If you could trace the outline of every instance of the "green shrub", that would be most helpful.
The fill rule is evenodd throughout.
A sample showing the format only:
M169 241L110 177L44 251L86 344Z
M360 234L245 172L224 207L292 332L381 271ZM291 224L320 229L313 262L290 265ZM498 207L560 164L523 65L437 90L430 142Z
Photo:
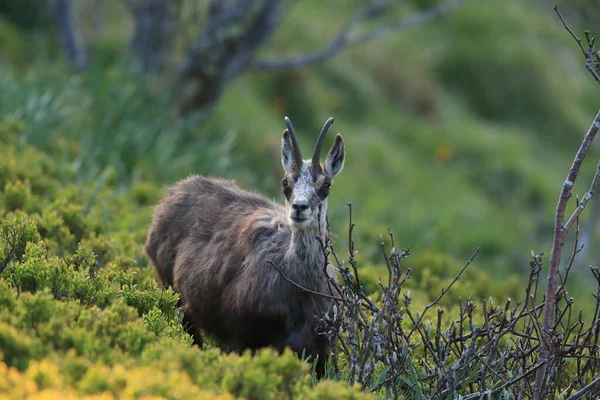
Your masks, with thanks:
M0 226L0 273L13 261L20 261L24 254L28 243L40 241L40 236L36 228L35 222L27 216L21 213L11 213L6 215Z
M572 161L572 153L561 145L585 130L595 93L572 71L578 55L559 25L553 32L547 16L513 0L501 5L469 4L438 23L416 28L407 35L392 35L380 46L360 46L315 69L278 72L273 80L264 74L246 75L228 90L212 117L200 124L194 117L171 118L162 76L150 83L122 67L99 65L75 75L63 63L46 59L58 49L39 36L18 36L12 23L0 22L0 51L4 55L0 69L0 368L0 398L200 398L364 398L359 389L331 379L316 384L309 375L310 366L286 351L281 357L268 350L243 355L225 354L208 344L203 350L190 346L191 338L182 330L177 294L159 287L142 249L154 204L165 194L164 186L193 172L237 178L243 187L258 188L281 200L278 182L281 115L289 112L300 134L308 138L320 128L325 110L333 110L353 160L337 182L329 207L336 243L346 240L347 218L345 202L355 203L361 284L375 303L380 304L379 277L386 278L378 238L391 225L397 232L397 246L412 247L414 254L405 265L412 268L412 277L405 285L417 310L437 297L461 268L465 260L450 256L483 247L476 264L457 281L440 306L449 315L470 298L478 308L485 301L498 304L522 291L514 260L545 243L555 202L555 184L563 179L562 165ZM351 9L329 1L317 16L312 2L302 2L269 46L286 52L318 44L337 29L333 22L349 16ZM422 360L428 354L421 344L410 351L414 360ZM433 333L436 315L433 309L422 323ZM100 45L95 50L102 61L116 56ZM343 382L348 366L342 360L340 378ZM314 22L312 30L304 29L307 16ZM394 64L396 55L403 54L402 65ZM419 8L432 3L425 0L416 2Z
M19 209L26 209L31 200L31 188L29 182L23 182L18 179L15 183L6 183L3 193L3 202L5 209L9 211L13 211Z
M110 190L95 191L95 201L89 204L88 189L80 190L68 185L60 190L61 195L53 199L48 193L30 190L29 177L12 182L19 167L10 163L4 171L9 180L0 193L4 217L0 226L0 260L3 266L0 275L0 397L16 398L132 398L223 399L243 397L250 399L285 398L292 396L314 396L308 367L289 351L280 356L268 349L254 355L224 355L217 349L202 350L191 346L191 337L183 331L177 295L172 291L159 288L153 270L144 266L140 245L148 219L133 238L128 230L107 232L106 225L119 226L116 222L132 207L153 202L160 190L148 185L139 185L131 192L119 195ZM322 383L313 389L338 398L359 398L359 391L347 389L340 383ZM107 220L102 218L105 199L110 199L108 206L112 216Z

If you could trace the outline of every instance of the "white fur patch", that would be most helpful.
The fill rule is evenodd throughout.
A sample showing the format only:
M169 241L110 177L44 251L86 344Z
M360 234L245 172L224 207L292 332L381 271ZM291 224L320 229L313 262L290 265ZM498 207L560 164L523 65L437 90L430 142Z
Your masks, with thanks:
M312 180L311 164L310 161L304 161L298 180L295 182L293 191L291 199L292 203L305 203L310 204L311 197L316 196L314 184Z
M318 218L319 212L318 204L321 204L321 216L323 221L327 211L327 203L326 199L322 201L319 199L311 171L312 167L311 161L305 160L303 164L297 180L294 184L293 190L290 198L287 204L288 214L293 224L297 229L302 230L310 228L315 228L319 226ZM305 204L310 207L299 213L293 208L294 204ZM292 220L298 218L305 219L305 221Z

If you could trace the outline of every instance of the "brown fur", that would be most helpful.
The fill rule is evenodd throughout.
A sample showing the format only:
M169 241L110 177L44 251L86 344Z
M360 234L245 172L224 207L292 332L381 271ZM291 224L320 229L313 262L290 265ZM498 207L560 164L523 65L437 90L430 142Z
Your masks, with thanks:
M318 356L317 373L323 374L326 359L330 351L327 339L315 331L317 321L331 306L332 301L324 297L306 293L285 280L271 263L283 266L285 275L303 287L322 293L330 293L323 269L325 260L318 237L320 229L325 236L324 214L318 223L299 229L289 221L289 203L284 207L260 195L242 190L233 181L197 176L193 176L179 182L171 188L167 196L156 208L145 246L145 251L155 267L164 287L172 286L180 295L185 320L190 324L195 343L202 344L201 331L217 338L225 349L236 351L271 346L281 351L287 346L299 354ZM315 193L323 182L331 179L321 166L321 173L314 177ZM335 276L334 268L329 264L328 275ZM288 171L290 181L298 178ZM315 195L316 203L322 201ZM294 168L296 175L301 168Z

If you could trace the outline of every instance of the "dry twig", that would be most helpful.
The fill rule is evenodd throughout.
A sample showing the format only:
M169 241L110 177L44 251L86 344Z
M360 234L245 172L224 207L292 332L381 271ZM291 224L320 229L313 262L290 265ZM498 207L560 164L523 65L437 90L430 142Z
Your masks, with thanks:
M556 303L556 283L561 257L562 248L568 231L585 206L587 202L594 192L599 180L600 168L596 173L592 185L585 198L585 202L581 202L565 224L565 211L568 201L572 195L571 191L573 187L585 157L600 127L600 110L585 136L575 157L561 191L556 210L554 228L554 235L549 264L542 331L544 339L544 345L541 349L540 359L544 365L536 373L536 399L540 399L543 394L544 383L549 360L556 354L552 346L552 341L554 318Z

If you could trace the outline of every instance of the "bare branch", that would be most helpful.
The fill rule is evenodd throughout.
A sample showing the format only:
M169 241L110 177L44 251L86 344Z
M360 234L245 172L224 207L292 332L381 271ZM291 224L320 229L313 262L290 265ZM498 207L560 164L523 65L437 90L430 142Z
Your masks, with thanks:
M385 24L363 33L352 35L352 30L361 24L383 14L383 12L390 7L380 1L376 0L355 14L356 15L343 25L334 39L326 48L300 56L280 59L274 59L254 60L249 67L256 70L267 70L302 67L318 63L327 60L347 48L359 45L382 37L396 31L419 25L449 13L465 0L451 0L437 5L429 9L411 14Z
M585 58L586 56L587 58L587 53L583 46L582 41L582 40L577 37L567 24L560 12L557 5L553 7L558 16L563 24L564 27L573 38L575 39L579 46Z
M589 190L584 196L582 200L577 207L563 228L565 231L569 231L571 227L576 220L579 216L585 207L588 201L592 198L595 193L596 188L600 180L600 161L597 168L597 169Z
M463 397L464 400L478 399L486 397L499 392L506 388L511 386L526 378L541 367L543 365L540 363L538 363L519 376L494 389L484 393L473 393Z
M594 46L595 38L590 36L589 32L587 30L585 33L588 44L588 51L585 50L581 39L578 38L571 29L566 22L558 9L558 5L554 5L554 9L561 21L564 27L574 39L578 43L579 47L583 54L586 60L585 68L586 68L594 78L596 82L600 84L600 72L598 69L598 62L600 62L598 55L595 50ZM592 67L595 65L596 66L596 70Z
M579 240L580 229L579 216L575 217L575 235L573 247L569 261L565 269L565 274L563 278L559 269L559 277L561 286L562 294L565 294L565 288L568 277L576 256L582 251L586 244L579 245L580 238ZM579 209L580 203L579 198L577 198L577 206Z
M476 255L477 251L436 299L425 308L424 313L416 317L411 309L411 294L403 288L411 271L402 272L400 259L408 255L408 251L397 251L393 237L389 231L393 248L389 254L380 235L383 260L388 270L387 284L379 280L380 295L377 301L371 301L358 283L360 268L355 270L337 258L333 245L329 240L329 247L340 274L340 283L334 282L340 296L334 318L321 317L318 329L340 353L331 353L335 365L340 366L339 357L343 358L343 365L347 365L347 380L350 384L360 383L363 391L379 393L383 387L390 398L397 398L401 392L405 397L441 399L462 395L470 399L488 397L533 398L536 387L533 382L536 372L547 364L550 372L547 380L554 383L546 394L564 393L566 398L596 378L598 361L597 342L600 308L600 274L595 267L591 270L598 283L596 312L587 330L583 330L583 319L571 324L571 307L573 300L557 292L556 321L555 332L549 336L543 333L541 318L546 302L536 304L537 283L542 265L542 257L533 253L524 301L517 301L515 307L509 298L502 307L484 301L481 309L483 324L478 326L475 317L475 303L471 300L460 304L458 319L443 323L444 310L438 309L437 324L424 321L423 315L445 295ZM349 260L353 260L355 252L353 234L354 222L349 222ZM577 366L577 374L562 370L566 359L573 359ZM539 354L544 347L553 348L550 362L541 360ZM413 329L408 335L402 327L408 321L412 321ZM415 360L411 355L416 346L422 347ZM402 294L404 307L398 308ZM380 375L373 374L374 370L385 371ZM561 282L566 283L567 274ZM585 395L592 393L593 387Z
M267 261L267 263L268 263L274 267L282 277L285 280L297 288L307 293L312 294L330 299L338 301L342 300L338 297L332 296L327 294L315 291L304 287L295 282L284 274L284 273L280 267L276 265L271 261Z
M598 68L598 54L596 53L594 45L595 41L595 37L590 38L589 34L586 30L586 37L588 41L589 50L586 58L586 62L585 66L586 68L598 83L600 83L600 78ZM597 68L595 69L593 68L593 64Z
M580 399L584 396L588 394L594 394L594 390L596 395L598 395L600 391L600 377L597 377L596 379L586 386L572 395L566 400L575 400Z
M536 390L535 398L539 399L543 396L545 376L552 350L551 347L552 328L556 304L556 283L561 257L561 253L568 230L572 225L574 220L572 216L565 226L564 221L564 217L566 206L572 194L571 192L580 169L588 150L600 127L600 111L599 111L584 138L577 153L570 169L566 180L563 185L556 209L554 228L554 235L550 258L547 281L546 296L542 334L544 344L541 348L540 355L540 359L543 364L536 374L535 384ZM590 190L594 189L597 184L598 176L598 172L595 177ZM574 213L575 219L579 215L581 211L578 206L579 212Z
M444 288L439 295L434 301L427 305L416 322L415 325L407 336L409 339L415 330L419 326L425 315L427 311L435 305L438 304L441 299L460 278L463 273L466 269L472 262L479 252L481 248L477 248L466 263L456 275L449 285Z

